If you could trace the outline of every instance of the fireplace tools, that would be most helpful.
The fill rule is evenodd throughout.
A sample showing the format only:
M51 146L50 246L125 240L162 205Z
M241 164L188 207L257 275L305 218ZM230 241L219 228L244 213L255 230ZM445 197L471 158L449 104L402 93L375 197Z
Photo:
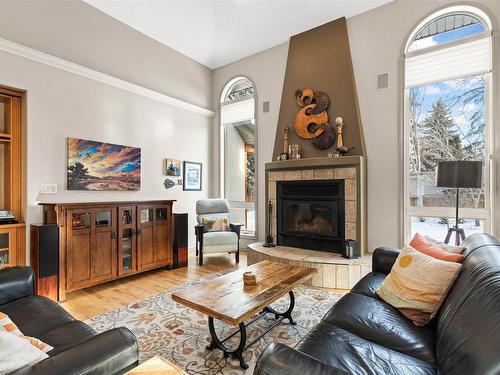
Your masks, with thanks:
M266 247L275 247L274 240L272 234L272 203L273 202L269 201L267 206L268 210L268 229L266 239L266 241L263 246Z

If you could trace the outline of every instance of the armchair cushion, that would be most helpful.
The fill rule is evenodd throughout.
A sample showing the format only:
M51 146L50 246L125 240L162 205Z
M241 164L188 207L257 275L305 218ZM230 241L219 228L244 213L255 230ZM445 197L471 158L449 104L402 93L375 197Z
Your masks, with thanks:
M236 252L238 249L238 236L235 232L229 231L221 231L219 232L207 232L203 234L203 252L206 253L231 252Z
M226 217L215 218L213 217L203 217L202 221L203 223L204 229L206 232L221 231L225 231L229 230L229 219Z

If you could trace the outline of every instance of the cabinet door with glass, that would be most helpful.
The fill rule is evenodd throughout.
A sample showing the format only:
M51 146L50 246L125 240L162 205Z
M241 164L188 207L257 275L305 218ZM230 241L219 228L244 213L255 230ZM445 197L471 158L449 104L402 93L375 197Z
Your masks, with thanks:
M15 252L16 236L16 230L10 229L0 229L0 268L16 265L16 256Z
M139 271L155 268L154 245L154 219L155 209L151 206L138 206L137 211L137 221L138 219L137 232L138 258Z
M134 273L138 271L137 252L137 232L136 213L137 211L135 206L128 206L124 207L119 207L118 212L118 275L124 275Z

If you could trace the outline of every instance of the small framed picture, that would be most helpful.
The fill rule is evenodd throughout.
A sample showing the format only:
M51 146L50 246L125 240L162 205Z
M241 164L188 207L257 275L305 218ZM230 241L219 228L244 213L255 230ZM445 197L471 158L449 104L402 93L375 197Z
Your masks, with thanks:
M183 166L184 171L183 176L183 191L202 191L202 163L184 161Z
M180 176L181 174L181 161L176 159L171 159L167 158L165 161L165 175L170 176Z

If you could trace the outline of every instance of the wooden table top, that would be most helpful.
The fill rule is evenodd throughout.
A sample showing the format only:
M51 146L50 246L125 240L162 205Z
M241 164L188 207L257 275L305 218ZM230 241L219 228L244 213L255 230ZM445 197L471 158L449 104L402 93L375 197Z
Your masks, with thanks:
M172 300L212 317L234 325L238 325L259 312L281 297L285 295L295 287L303 283L313 275L317 269L290 265L268 261L263 261L248 267L223 275L199 285L192 286L184 290L172 294ZM243 282L243 272L254 271L257 279L257 285L245 286Z
M126 373L126 375L188 375L188 373L183 370L179 367L175 365L160 356L156 356L151 358L137 367Z

